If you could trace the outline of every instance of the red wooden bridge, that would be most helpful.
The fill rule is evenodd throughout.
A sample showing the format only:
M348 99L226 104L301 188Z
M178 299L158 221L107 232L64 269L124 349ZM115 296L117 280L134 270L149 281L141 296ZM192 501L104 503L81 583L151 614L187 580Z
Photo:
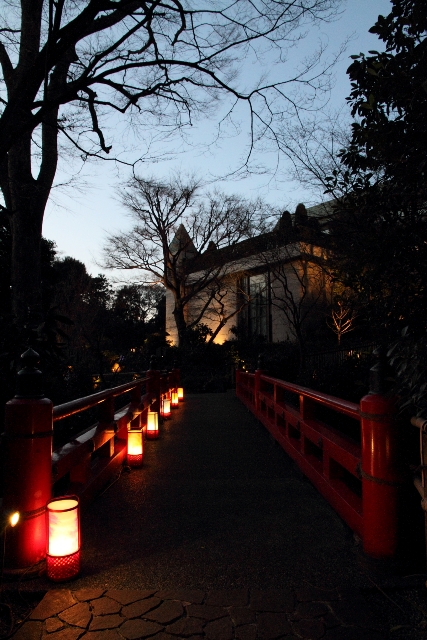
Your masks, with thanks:
M6 405L5 457L6 463L5 488L3 506L6 511L17 510L21 513L21 525L9 533L5 565L9 573L26 571L38 562L42 562L46 554L45 510L48 500L59 492L78 495L83 505L88 505L125 462L129 432L139 427L146 429L148 408L159 409L161 397L179 385L179 370L162 375L153 368L145 376L129 383L54 407L50 401L40 396L33 354L28 354L16 397ZM392 558L396 552L398 532L398 497L403 478L393 400L375 392L363 397L359 405L270 377L258 369L254 374L236 371L236 395L265 427L338 513L362 540L365 553L376 558ZM52 453L53 426L58 421L98 405L99 419L97 423ZM126 393L131 393L130 403L116 412L114 400ZM340 421L345 420L346 424L341 429Z

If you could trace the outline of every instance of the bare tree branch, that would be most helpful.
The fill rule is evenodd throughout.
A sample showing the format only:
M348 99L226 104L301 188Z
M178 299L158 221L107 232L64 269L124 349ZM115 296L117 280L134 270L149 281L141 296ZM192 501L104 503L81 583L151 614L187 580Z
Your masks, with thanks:
M109 268L130 269L140 269L149 283L161 282L172 294L174 301L174 316L180 340L185 340L186 331L200 323L207 313L222 303L224 295L224 278L228 272L223 257L217 259L216 250L232 246L244 238L250 237L255 227L259 229L266 216L266 207L260 201L252 202L216 192L203 197L200 193L200 183L195 179L185 182L179 176L166 183L160 183L135 177L121 193L122 202L137 223L129 233L109 237L104 252L104 266ZM222 313L217 321L223 326L235 313L228 316Z

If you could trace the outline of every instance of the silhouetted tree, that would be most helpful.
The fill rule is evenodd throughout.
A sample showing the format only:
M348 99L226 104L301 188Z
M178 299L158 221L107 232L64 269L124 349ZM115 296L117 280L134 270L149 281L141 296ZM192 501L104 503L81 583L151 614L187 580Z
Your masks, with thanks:
M136 0L89 0L83 3L72 0L10 0L0 18L0 67L2 75L0 129L0 184L12 234L12 299L14 319L21 324L39 321L41 310L40 245L44 212L56 173L60 144L68 143L67 159L72 148L84 161L92 157L108 157L112 149L103 132L104 116L128 114L132 127L142 121L148 138L162 132L166 137L190 123L197 114L212 114L221 96L229 96L232 103L227 116L220 121L232 120L235 103L247 104L251 122L249 150L266 129L274 129L274 118L295 112L299 105L290 96L292 86L305 86L314 95L324 87L324 77L318 67L319 55L315 54L299 68L277 82L257 80L247 89L242 89L238 79L242 60L249 57L258 63L268 48L282 64L286 48L301 37L304 25L334 17L337 0L299 0L295 2L262 2L259 6L248 0L230 3L218 0L196 8L173 0L162 3Z
M239 197L218 193L199 195L199 184L193 180L185 184L179 177L165 183L134 177L121 193L123 203L137 224L128 232L110 236L104 250L104 265L111 269L139 270L141 279L148 285L161 284L172 294L174 306L173 313L180 342L185 341L188 330L198 325L212 306L219 311L218 322L222 326L229 316L221 312L222 300L229 285L224 278L227 274L227 266L223 260L216 260L216 250L233 245L263 229L268 222L270 212L267 206L260 201L251 202ZM191 300L193 312L190 316L187 311Z

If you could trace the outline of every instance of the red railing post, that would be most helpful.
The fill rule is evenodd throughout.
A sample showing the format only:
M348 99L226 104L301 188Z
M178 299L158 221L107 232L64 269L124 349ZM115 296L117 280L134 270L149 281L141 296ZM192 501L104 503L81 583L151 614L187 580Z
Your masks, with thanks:
M152 410L160 413L160 397L161 393L160 386L160 372L156 368L156 361L154 355L150 360L150 368L147 372L147 381L146 388L148 393L153 393L155 396L155 400L152 406Z
M30 348L22 356L23 368L18 374L16 396L6 404L4 450L4 490L3 509L7 512L20 511L20 520L15 528L8 527L5 533L5 570L9 573L19 572L29 568L45 558L46 554L46 532L45 515L46 505L51 496L53 413L53 403L43 395L41 373L36 367L40 356Z
M260 411L260 404L259 395L261 384L261 376L268 373L263 369L264 365L263 356L260 354L258 358L257 367L255 371L254 386L254 402L256 415L258 418Z
M391 558L396 554L398 543L398 519L399 489L402 484L402 466L400 458L398 424L396 418L396 399L385 395L384 376L384 363L380 361L371 370L371 388L369 394L363 397L360 402L362 448L361 468L362 486L363 529L363 546L365 554L377 558Z
M314 418L315 414L315 403L311 399L307 397L303 394L299 394L299 410L302 420L305 421Z

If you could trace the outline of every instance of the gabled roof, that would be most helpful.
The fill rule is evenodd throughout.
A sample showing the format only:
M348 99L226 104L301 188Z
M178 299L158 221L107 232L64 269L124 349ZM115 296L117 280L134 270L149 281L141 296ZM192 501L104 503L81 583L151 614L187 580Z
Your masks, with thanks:
M249 238L229 246L217 249L212 242L207 250L199 255L185 227L181 224L173 241L170 246L171 253L178 250L180 241L181 247L187 244L190 249L185 251L187 259L185 269L188 274L215 269L234 262L237 270L244 269L245 260L249 266L249 258L275 250L301 242L322 246L326 245L327 239L321 230L323 220L330 216L332 201L306 209L307 216L303 225L297 226L293 216L285 211L272 231ZM293 250L289 252L289 260L300 252ZM281 252L282 257L285 252Z
M199 254L193 242L183 224L181 223L172 241L169 246L169 250L172 255L175 255L181 251L184 253L187 259Z

